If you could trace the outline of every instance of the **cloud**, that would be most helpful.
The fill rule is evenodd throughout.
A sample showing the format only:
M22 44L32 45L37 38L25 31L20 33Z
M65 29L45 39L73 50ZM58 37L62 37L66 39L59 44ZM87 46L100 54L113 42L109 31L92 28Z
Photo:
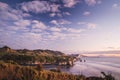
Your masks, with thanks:
M52 27L51 26L50 31L57 32L61 32L61 29L57 27Z
M48 36L50 38L48 39L54 40L61 39L65 39L66 34L59 32L52 32L52 34Z
M59 25L58 21L57 20L53 20L51 21L50 22L50 23L55 25Z
M16 33L18 31L23 31L21 32L25 31L29 31L27 27L30 26L31 23L30 20L29 20L23 18L29 17L31 16L27 13L23 13L22 11L18 10L15 8L13 8L7 4L2 2L0 2L0 19L1 29L9 31L6 33L10 34L8 32Z
M50 5L51 9L50 11L53 12L60 12L59 7L60 9L60 5L54 4L52 4Z
M60 13L55 14L59 17L62 17L62 14Z
M34 46L38 44L42 39L42 37L40 33L38 34L39 33L35 33L27 31L24 32L22 28L22 31L20 28L22 27L16 26L8 26L7 28L3 27L3 28L0 28L1 29L2 29L2 31L0 35L1 39L0 41L3 41L3 44L1 45L6 45L14 47L13 46L16 48L16 47L18 48L22 47L20 48L32 48L30 47L34 48L33 45L34 43ZM29 30L29 28L25 28L27 27L24 28ZM20 32L21 31L23 32Z
M79 0L63 0L64 6L65 7L66 7L70 8L74 6L78 3L79 3Z
M103 2L100 0L85 0L86 4L90 5L88 6L93 6L97 4L101 4Z
M36 33L40 33L44 31L38 28L33 28L32 27L31 32Z
M59 27L51 27L49 30L51 31L49 35L47 37L48 40L59 40L57 39L61 40L70 39L75 39L81 37L81 33L87 30L79 28L77 29L73 28Z
M59 16L57 17L62 17L64 15L72 15L68 12L61 13L61 8L63 7L62 4L60 4L54 3L57 1L53 2L47 1L33 0L35 1L24 2L20 4L21 11L22 10L25 12L29 13L30 12L38 14L39 13L50 13L49 16L52 17ZM75 5L80 1L78 0L62 0L64 7L69 7L69 8L74 6Z
M73 27L69 28L68 27L64 27L65 24L70 25L72 22L69 21L64 19L60 19L54 20L54 19L49 22L52 24L54 24L54 26L47 26L43 21L32 18L33 16L29 14L29 12L36 13L47 13L45 12L51 13L50 16L51 17L60 16L58 17L65 15L72 15L68 12L60 12L59 7L60 9L60 6L55 4L52 4L47 1L35 1L37 0L33 1L25 2L20 5L22 10L19 10L15 8L10 7L8 4L0 2L0 25L1 23L0 31L1 35L0 33L1 40L0 41L4 41L4 44L13 45L21 46L23 48L36 48L33 46L40 46L45 43L50 43L47 41L54 40L52 41L58 40L62 40L66 39L66 40L70 39L74 39L79 38L82 32L86 31L85 29L77 28L77 29ZM69 4L68 6L66 3L63 3L67 5L66 8L67 7L73 7L73 6L78 3L68 3ZM93 24L89 24L89 27L94 27ZM81 23L82 25L87 24L85 23ZM41 44L37 44L40 43L42 43ZM56 26L57 24L57 28Z
M24 38L28 38L28 40L32 39L39 40L37 39L41 39L41 34L34 33L29 32L27 33L23 33L22 35ZM32 40L32 41L33 41L34 40Z
M79 33L77 32L70 32L72 31L64 32L57 32L53 31L49 36L48 34L48 38L47 36L48 40L63 40L67 39L65 40L70 39L75 39L80 37L81 35L79 31Z
M113 50L119 50L120 48L120 47L116 47L111 46L107 47L106 48L106 49Z
M107 49L117 49L114 47L107 47Z
M23 13L22 16L25 17L30 17L31 15L27 13Z
M62 14L58 12L59 13L50 13L49 16L52 17L56 17L54 16L61 17L62 17Z
M89 16L91 13L92 12L86 11L82 14L85 16Z
M78 22L79 25L85 25L87 23L85 22Z
M88 22L78 22L78 25L83 25L87 27L89 29L95 29L97 26L97 24Z
M42 22L37 20L33 20L21 19L23 20L19 20L12 23L14 24L10 26L11 25L8 26L7 24L7 27L4 27L8 30L10 30L18 32L18 31L25 32L29 32L29 31L38 33L43 31L48 27Z
M48 15L50 15L50 17L52 17L56 16L56 13L52 13Z
M118 4L113 4L112 6L113 8L117 8L118 6Z
M72 15L68 12L63 12L64 15Z
M120 9L120 5L116 3L115 2L112 6L112 8L116 9Z
M12 21L10 20L14 21L22 19L24 17L30 17L31 15L27 13L25 13L20 10L18 10L9 6L8 4L1 2L0 3L0 20L8 20Z
M49 16L52 17L56 17L54 16L61 17L64 15L72 15L68 12L61 13L61 10L59 10L63 7L61 6L63 5L55 3L56 1L55 2L45 1L33 0L35 1L24 2L20 4L21 11L22 10L25 12L29 13L30 12L38 14L39 13L50 13ZM69 7L69 8L74 6L75 5L80 1L78 0L62 0L64 7Z
M71 24L71 22L67 20L61 19L59 20L54 20L50 21L51 24L58 25Z
M30 20L19 20L13 23L16 24L14 25L21 27L25 27L30 26L31 22Z
M34 0L36 1L23 2L21 5L21 9L26 12L39 13L53 12L59 12L59 9L60 5L54 4L50 4L50 3L46 1L42 1Z
M85 0L85 2L89 5L95 5L97 3L96 0Z
M19 15L17 16L13 11L11 7L5 3L0 2L0 18L3 20L11 20L9 19L14 20L18 20L19 19Z
M80 33L86 30L82 29L78 29L68 28L68 30L67 31L71 33Z
M42 22L37 20L33 20L32 22L32 26L31 24L32 28L38 29L42 29L43 30L47 28L47 26Z
M89 30L90 29L95 29L97 25L98 24L93 23L89 23L87 25Z
M60 24L71 24L71 22L67 20L63 19L61 19L57 22Z
M8 9L9 8L8 4L1 2L0 3L0 8L1 10Z
M27 33L22 33L20 36L19 34L14 36L16 36L15 42L17 42L14 44L18 43L18 45L22 47L23 49L23 47L28 48L34 48L35 46L36 45L40 42L42 41L42 37L41 34L29 32L25 32ZM39 43L39 45L40 45L40 44ZM33 47L33 45L34 45L34 46Z

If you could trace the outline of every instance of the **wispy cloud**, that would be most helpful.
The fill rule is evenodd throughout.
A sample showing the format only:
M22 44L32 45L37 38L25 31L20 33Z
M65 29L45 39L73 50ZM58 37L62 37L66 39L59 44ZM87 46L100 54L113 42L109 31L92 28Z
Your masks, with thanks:
M78 25L84 25L88 28L86 29L95 29L97 26L97 24L88 22L78 22Z
M16 10L11 9L11 7L5 3L0 2L0 18L4 20L10 20L8 19L14 20L18 20L19 19L19 15L17 16L15 12L14 14L15 10L17 12L17 10Z
M57 22L60 24L71 24L71 22L67 20L63 19L61 19Z
M56 16L56 13L50 13L49 16L52 17Z
M93 6L97 4L101 4L102 2L102 0L85 0L86 4L90 5L88 6Z
M19 20L14 22L15 26L21 27L25 27L30 26L31 22L30 20Z
M47 28L47 26L42 22L37 20L33 20L32 23L32 28L37 29L42 29L43 30Z
M19 20L23 18L24 17L30 17L31 15L27 13L24 13L20 10L15 9L11 8L8 4L1 2L0 3L0 18L3 20Z
M97 24L93 23L89 23L87 25L89 30L90 29L95 29L97 26Z
M9 7L8 4L1 2L0 3L0 8L1 10L6 9L10 8Z
M61 32L61 28L56 27L52 27L51 26L50 31L57 32Z
M51 24L58 25L71 24L71 22L67 20L63 19L59 19L61 20L54 20L50 21Z
M50 23L55 25L59 25L58 21L57 20L53 20L51 21L50 22Z
M86 11L82 14L85 16L89 16L91 13L92 12Z
M58 16L56 17L62 17L63 15L59 12L55 13L50 13L49 16L52 17Z
M63 0L64 6L69 8L74 7L78 2L79 4L79 0Z
M68 12L63 12L64 15L72 15Z
M71 33L80 33L86 30L84 29L78 29L68 28L67 31Z
M110 47L106 47L106 49L111 50L119 50L120 48L120 47L118 47L108 46Z
M112 8L116 9L120 9L120 5L116 3L115 2L112 6Z
M88 30L88 29L92 29L96 28L97 25L95 23L83 22L79 22L79 25L84 25L87 28L79 27L75 27L78 26L78 25L72 26L74 23L68 18L64 18L64 16L70 17L71 15L72 17L72 12L69 12L65 10L62 11L63 8L68 9L68 8L70 9L76 5L78 2L79 4L79 0L63 0L63 4L58 4L47 1L41 0L32 0L34 1L22 2L24 3L19 3L19 6L17 6L17 8L14 7L14 8L7 4L2 2L0 2L0 25L1 23L0 32L0 41L4 41L4 44L12 45L16 45L27 48L36 48L33 46L40 46L43 44L50 43L50 40L54 42L57 40L63 40L76 39L81 37L81 34ZM40 14L48 15L44 17L47 18L49 18L48 21L44 21L44 20L41 16L37 17L35 16ZM86 16L90 15L90 13L91 12L87 11L82 14ZM19 10L18 7L20 8ZM68 27L65 27L66 26ZM40 43L42 44L39 44Z
M118 7L118 3L117 5L116 3L112 5L113 8L117 8Z

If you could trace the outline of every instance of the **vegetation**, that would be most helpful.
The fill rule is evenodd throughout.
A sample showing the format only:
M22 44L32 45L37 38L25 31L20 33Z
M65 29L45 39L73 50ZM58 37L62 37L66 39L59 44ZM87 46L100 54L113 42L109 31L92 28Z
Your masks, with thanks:
M104 77L103 78L101 77L86 77L83 75L75 75L61 72L60 67L57 67L57 69L45 70L43 69L42 64L48 64L46 63L55 64L60 62L64 62L73 60L73 58L62 53L58 51L44 50L32 50L34 51L25 49L23 50L13 50L10 48L6 46L2 48L0 48L0 80L115 80L114 77L113 78L111 74L106 75L103 71L102 73ZM23 66L20 64L32 64L36 62L38 62L36 66Z
M106 75L104 72L105 77L101 78L103 77L86 77L82 75L77 75L69 74L61 72L52 71L44 70L43 71L42 66L41 64L36 67L28 67L17 65L19 64L6 63L2 61L0 61L0 80L116 80L110 75Z
M10 61L10 60L15 62L19 64L32 64L36 63L49 64L59 64L61 62L66 62L71 59L73 58L69 56L68 56L63 53L58 51L46 50L39 50L41 49L36 50L32 50L24 49L14 50L6 46L2 47L4 48L0 48L0 60L2 60L6 62Z
M0 55L0 60L9 61L10 61L10 60L20 64L24 63L28 63L32 61L36 61L35 60L34 56L27 55L15 54L6 54L1 56Z
M77 76L70 74L59 72L61 73L51 71L41 70L41 67L39 71L39 68L30 67L26 67L24 65L24 67L22 66L9 63L0 62L0 75L1 73L0 78L0 80L77 80ZM83 76L78 76L81 78L78 80L84 80L85 77Z

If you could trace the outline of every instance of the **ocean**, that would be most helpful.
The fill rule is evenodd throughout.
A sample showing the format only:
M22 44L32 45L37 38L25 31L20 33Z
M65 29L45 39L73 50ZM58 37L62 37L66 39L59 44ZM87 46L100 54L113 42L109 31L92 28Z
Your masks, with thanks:
M68 69L67 72L74 74L82 74L86 76L102 76L101 72L105 72L106 74L110 74L114 76L116 79L116 80L120 80L120 57L84 57L80 59L84 60L83 61L83 62L78 61L74 63L74 66ZM85 63L84 61L85 60Z
M80 74L84 75L88 77L89 76L102 76L101 72L105 72L106 74L110 74L114 76L116 80L120 80L120 57L85 57L81 58L82 60L82 62L78 61L77 60L74 64L74 66L68 68L66 67L61 67L61 70L68 73L76 74ZM57 67L55 66L48 66L44 68L48 69L51 69ZM84 61L85 59L85 63Z

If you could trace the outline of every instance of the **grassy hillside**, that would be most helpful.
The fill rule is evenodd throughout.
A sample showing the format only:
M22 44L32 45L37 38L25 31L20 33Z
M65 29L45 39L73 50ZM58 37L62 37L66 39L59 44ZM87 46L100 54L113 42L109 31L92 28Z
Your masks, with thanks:
M110 75L106 75L106 74L102 72L103 76L104 75L103 79L102 77L94 77L96 76L90 77L86 77L82 75L75 75L61 72L57 71L52 71L44 70L42 67L42 65L39 65L35 67L32 67L28 66L30 67L21 66L17 64L11 63L7 63L0 61L0 80L116 80Z
M61 72L56 72L43 70L35 67L24 67L19 65L13 64L8 63L0 62L0 75L1 73L0 78L0 80L84 80L85 77L83 76L78 76L74 75Z
M23 49L15 50L10 48L6 46L5 46L1 48L0 49L0 60L7 61L13 61L19 64L32 64L36 63L49 64L57 64L61 63L62 65L62 62L66 64L65 65L69 64L68 65L70 64L68 63L74 59L70 56L66 55L63 53L59 51L45 50L37 49L39 50L33 50Z

